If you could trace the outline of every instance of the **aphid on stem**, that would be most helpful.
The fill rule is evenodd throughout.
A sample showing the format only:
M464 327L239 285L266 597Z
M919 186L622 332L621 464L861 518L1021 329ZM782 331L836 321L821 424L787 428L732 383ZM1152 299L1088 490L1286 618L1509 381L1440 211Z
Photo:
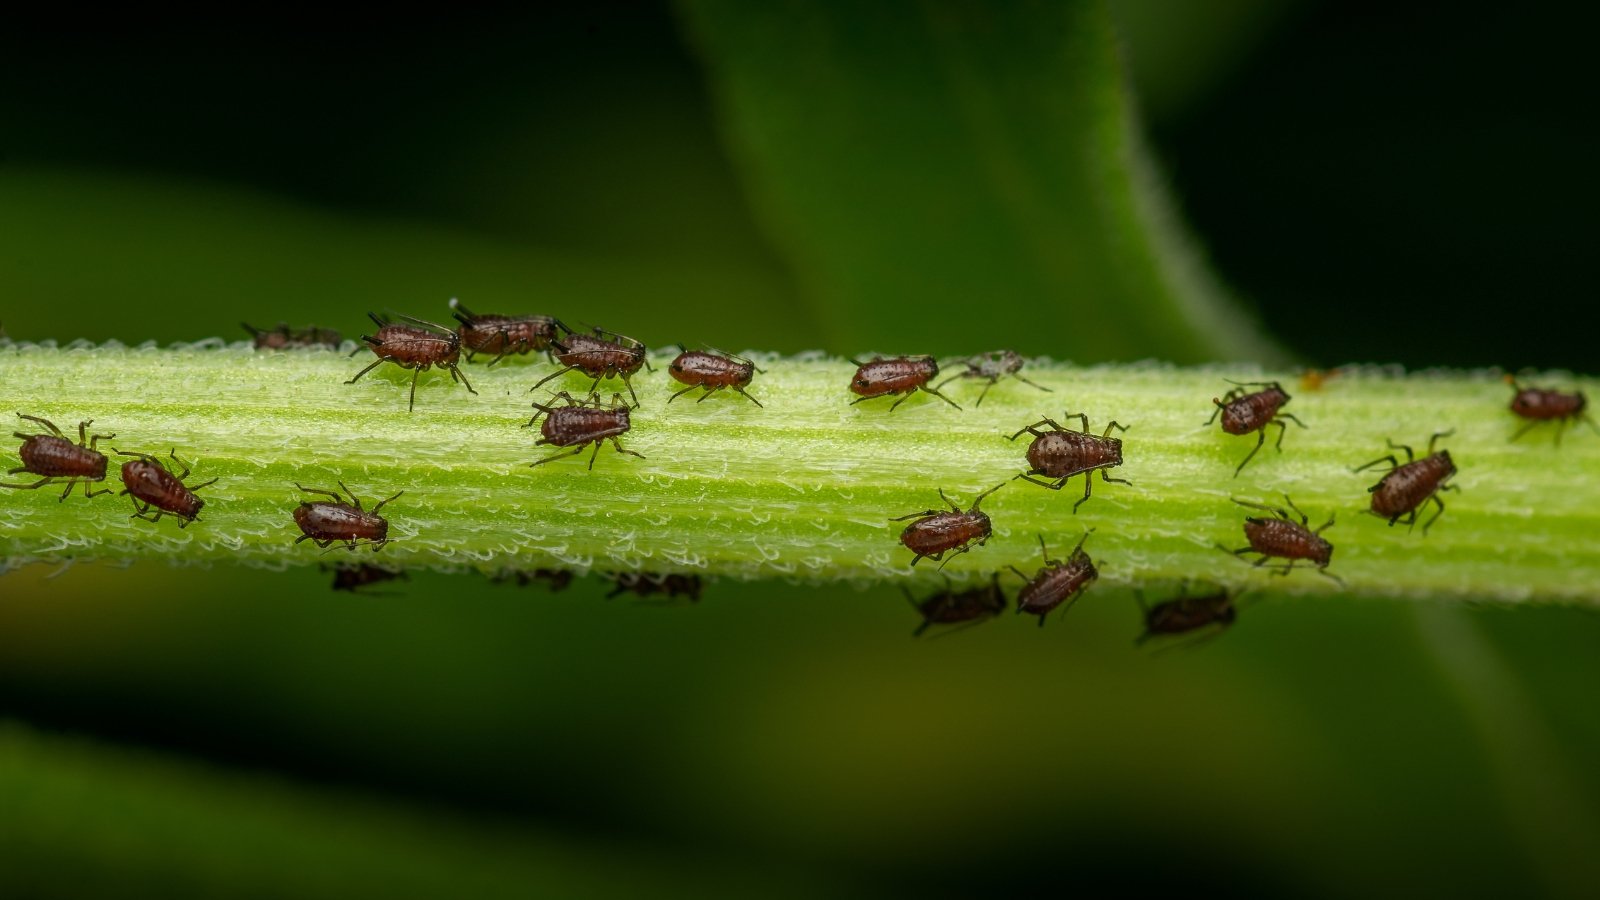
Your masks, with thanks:
M695 402L700 402L720 390L727 388L739 393L759 407L764 406L746 391L756 372L765 373L747 358L720 352L684 349L668 367L669 375L675 380L688 386L671 395L668 402L698 387L705 391Z
M1061 490L1073 476L1084 474L1084 495L1073 505L1073 513L1090 498L1092 489L1092 471L1099 470L1104 481L1110 483L1132 484L1129 480L1109 477L1108 469L1123 464L1121 439L1109 437L1113 429L1125 432L1127 428L1113 420L1099 437L1090 433L1086 413L1065 414L1066 419L1080 418L1080 431L1070 430L1048 417L1023 428L1008 438L1013 441L1026 432L1035 436L1026 453L1031 469L1014 477L1054 490ZM1051 431L1038 431L1040 425L1050 425ZM1040 480L1040 475L1052 480Z
M48 434L26 434L15 431L14 436L24 440L18 452L22 466L10 469L8 475L26 473L44 476L33 484L0 483L0 487L27 490L37 489L63 479L67 480L67 486L58 500L64 501L80 481L85 482L83 492L86 498L111 493L109 487L93 492L88 483L104 481L107 473L108 459L96 449L98 440L115 438L115 434L97 434L89 437L86 432L93 420L79 422L79 441L75 444L50 421L39 417L18 413L19 418L37 423L48 430Z
M206 502L196 496L195 492L216 482L215 478L197 485L189 486L183 483L190 473L190 467L176 456L174 448L168 455L183 471L174 474L164 462L148 454L125 452L112 448L118 455L133 458L121 466L120 476L125 488L119 495L129 495L136 511L129 517L158 522L163 515L172 515L180 520L179 527L184 528L196 518Z
M308 494L328 496L332 501L302 500L293 512L293 517L302 534L294 543L310 540L325 550L335 543L342 543L352 552L362 545L371 545L375 553L389 542L387 521L379 514L385 505L403 495L401 491L375 505L370 511L364 510L361 500L340 480L338 484L344 493L322 489L312 489L295 482L295 487Z
M552 400L565 399L567 406L533 404L535 414L524 427L531 427L544 415L541 427L542 438L535 444L573 448L528 464L532 467L569 456L580 454L585 447L592 444L594 448L588 466L591 471L603 441L610 440L616 451L643 459L645 455L621 447L617 438L631 429L630 407L616 393L610 406L602 406L597 395L591 394L587 400L580 400L564 391L553 395Z
M1242 559L1244 554L1253 553L1261 555L1252 565L1276 570L1271 574L1286 575L1294 568L1297 561L1307 561L1315 565L1319 573L1341 584L1343 579L1326 571L1334 546L1319 535L1334 524L1336 518L1331 514L1328 521L1315 530L1310 530L1307 516L1284 494L1284 502L1300 517L1298 522L1284 509L1234 498L1233 502L1244 507L1274 513L1274 518L1246 517L1243 529L1250 546L1231 550L1219 543L1217 547ZM1288 559L1289 563L1266 565L1270 558Z
M1097 579L1098 572L1091 558L1082 548L1093 529L1088 529L1064 561L1051 558L1041 534L1039 540L1044 566L1031 578L1013 566L1007 567L1026 583L1017 596L1017 614L1027 613L1037 615L1039 627L1043 627L1047 615L1058 608L1069 609L1085 589Z
M643 367L648 371L653 371L648 362L646 345L636 339L594 326L591 334L570 333L566 336L551 341L556 362L564 366L535 383L530 392L553 379L576 369L595 380L589 391L595 394L601 381L606 378L620 378L628 389L635 409L640 405L631 383L631 376Z
M1030 381L1019 374L1026 361L1014 351L1005 349L972 356L962 361L966 370L955 374L938 385L940 389L954 379L982 378L986 383L975 403L975 407L980 407L989 390L1007 375L1044 392L1052 392L1051 389Z
M560 333L571 334L572 330L555 317L528 314L524 315L482 314L474 313L455 297L449 301L453 316L460 324L458 334L470 363L480 353L493 355L494 359L488 364L491 368L509 355L547 350Z
M1253 432L1258 433L1258 443L1241 462L1235 472L1235 478L1264 444L1266 426L1277 425L1281 430L1275 446L1279 452L1286 431L1285 418L1305 429L1305 424L1293 415L1281 411L1283 406L1293 398L1282 389L1280 383L1275 382L1228 382L1237 385L1220 399L1212 398L1216 409L1206 423L1207 427L1220 416L1222 429L1230 435L1243 435ZM1260 391L1250 392L1249 387L1262 387Z
M999 584L997 572L986 585L957 592L946 575L946 588L918 601L906 586L901 588L908 602L922 618L922 623L913 631L913 637L919 637L933 625L954 625L945 634L966 628L1003 613L1008 602Z
M1504 379L1515 391L1509 407L1512 412L1528 422L1512 436L1511 441L1516 441L1537 425L1552 421L1558 423L1554 441L1558 445L1567 426L1574 421L1581 421L1600 434L1600 428L1586 410L1587 402L1585 394L1581 391L1563 392L1551 389L1524 386L1518 383L1514 376L1507 374Z
M241 321L241 326L252 335L253 345L256 350L273 350L321 347L337 350L343 338L338 331L309 326L303 329L293 330L285 323L281 322L272 329L261 329Z
M460 381L472 395L477 393L459 369L460 337L456 332L438 324L403 315L397 317L413 324L408 325L394 324L387 318L369 312L369 316L379 327L376 336L362 336L378 358L345 383L353 384L370 371L385 362L391 362L403 368L413 370L408 411L414 411L415 389L420 372L437 366L450 372L453 380Z
M1436 433L1430 438L1427 453L1422 459L1416 459L1410 446L1395 444L1391 439L1387 442L1390 449L1404 451L1408 461L1401 465L1392 454L1352 469L1358 472L1386 462L1390 467L1380 481L1367 490L1371 495L1371 513L1387 520L1391 526L1404 517L1409 527L1414 527L1419 506L1430 499L1439 509L1424 525L1424 535L1446 508L1439 496L1438 492L1458 489L1447 482L1457 471L1449 452L1445 450L1433 452L1438 439L1454 434L1452 430Z
M858 368L850 383L850 390L860 396L850 403L854 405L870 399L893 395L903 395L889 407L891 412L918 390L934 395L959 410L960 406L927 383L939 373L939 366L932 356L876 357L866 363L850 360Z
M940 569L947 562L942 559L947 552L957 555L967 552L975 542L980 547L991 537L992 529L989 517L979 510L979 505L984 498L1003 487L1004 483L978 494L969 510L963 511L939 489L939 496L952 507L949 511L931 509L890 519L891 522L917 519L903 530L899 540L915 554L911 563L912 567L924 557L941 561Z

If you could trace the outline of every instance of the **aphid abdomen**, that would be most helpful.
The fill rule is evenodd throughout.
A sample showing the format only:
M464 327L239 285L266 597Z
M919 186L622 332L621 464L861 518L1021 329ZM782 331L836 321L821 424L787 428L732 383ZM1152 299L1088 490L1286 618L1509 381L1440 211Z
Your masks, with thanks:
M107 470L107 459L103 454L78 445L69 440L51 435L33 435L27 437L19 450L19 456L27 473L56 478L75 478L99 481L105 478Z
M1288 559L1303 559L1325 565L1331 555L1331 546L1324 540L1299 523L1276 518L1252 518L1245 519L1244 531L1252 550L1263 555Z
M1447 450L1396 467L1384 476L1372 489L1371 509L1377 515L1393 520L1412 512L1436 493L1456 470Z
M1120 465L1122 461L1121 440L1071 431L1046 432L1033 440L1027 452L1028 462L1038 473L1053 478L1065 478L1095 469Z
M136 501L186 520L194 520L205 503L178 478L168 471L163 465L151 458L138 458L125 463L121 466L121 478L126 492Z
M561 447L575 446L603 440L621 435L630 430L631 424L629 412L626 408L611 409L574 406L553 408L546 416L541 424L542 442Z

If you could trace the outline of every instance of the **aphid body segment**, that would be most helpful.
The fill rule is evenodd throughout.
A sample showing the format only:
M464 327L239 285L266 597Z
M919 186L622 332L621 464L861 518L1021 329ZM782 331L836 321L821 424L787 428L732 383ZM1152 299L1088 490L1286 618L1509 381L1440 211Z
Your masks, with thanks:
M683 597L692 602L698 602L703 589L703 581L700 575L688 574L615 573L610 576L617 586L607 595L607 600L631 591L642 598L660 594L667 599Z
M611 406L602 405L594 394L587 400L580 400L565 392L560 392L551 399L565 399L566 406L534 404L535 414L524 427L531 427L543 416L540 426L543 437L535 444L573 448L529 464L535 466L568 456L580 454L586 445L594 446L588 468L592 469L602 443L609 439L617 452L644 458L643 454L622 448L617 438L631 429L630 407L614 394Z
M1012 441L1026 432L1035 436L1026 454L1031 470L1014 477L1058 491L1074 476L1084 474L1085 492L1074 505L1073 512L1091 497L1092 478L1088 473L1099 470L1104 481L1110 483L1132 484L1129 480L1109 477L1107 469L1123 464L1121 439L1109 437L1113 430L1127 431L1126 427L1114 421L1110 422L1102 435L1090 434L1086 413L1064 415L1066 419L1080 418L1080 431L1072 431L1047 417L1020 430L1010 437ZM1050 431L1039 431L1041 425L1049 425Z
M594 379L591 392L597 391L600 381L606 378L620 378L628 388L635 408L639 405L630 377L642 367L649 369L646 346L636 339L595 327L592 334L572 333L551 342L556 361L563 367L537 382L530 391L563 374L577 370Z
M240 325L252 335L254 348L258 350L274 350L321 347L337 350L343 338L338 331L311 326L296 330L281 322L271 330L261 329L243 322Z
M539 315L476 314L452 297L450 304L452 315L460 324L458 334L470 362L478 352L495 356L489 365L494 366L508 355L547 350L560 333L571 334L571 329L554 317Z
M419 373L435 366L450 371L452 379L464 385L470 393L477 394L459 368L461 338L456 332L438 324L406 316L398 316L411 324L397 324L375 313L369 313L369 317L379 326L376 335L362 336L378 358L346 383L351 385L380 364L388 361L413 372L408 411L414 411L415 390Z
M949 587L918 602L912 595L909 589L902 587L908 601L924 620L913 632L913 637L920 637L928 628L939 625L969 626L1002 613L1007 605L1007 599L999 586L997 573L987 585L958 592Z
M376 504L371 511L364 510L360 499L340 480L339 485L344 493L295 485L300 490L308 494L328 496L332 501L316 501L304 500L293 510L293 517L302 534L294 543L310 540L325 549L336 543L344 543L352 551L363 545L371 545L375 553L389 542L387 521L379 514L385 505L403 495L402 491Z
M10 469L7 474L27 473L42 476L40 480L31 484L0 483L0 487L31 490L65 479L68 483L59 500L64 501L79 482L85 482L83 492L87 498L111 492L109 488L91 492L88 483L105 481L108 464L107 456L95 450L98 440L115 438L113 434L87 436L87 429L93 420L79 422L79 442L74 443L50 421L39 417L18 413L19 418L37 423L48 430L47 434L26 434L15 431L14 436L24 440L18 452L22 466Z
M1408 461L1400 465L1392 454L1351 470L1357 472L1384 463L1389 463L1389 470L1378 483L1369 488L1372 513L1388 520L1391 526L1404 517L1409 527L1414 527L1417 507L1431 500L1439 509L1424 525L1424 534L1444 511L1445 506L1438 492L1457 489L1447 482L1457 471L1448 450L1433 452L1438 439L1451 435L1454 431L1436 432L1430 439L1427 456L1416 460L1411 447L1388 441L1389 448L1404 451Z
M1333 545L1321 537L1321 532L1334 524L1334 516L1316 530L1309 529L1307 518L1285 493L1285 504L1298 515L1299 522L1285 509L1234 499L1235 504L1272 513L1273 517L1247 517L1243 528L1250 546L1231 550L1218 544L1218 547L1243 559L1243 554L1252 553L1261 555L1252 565L1278 570L1273 574L1286 575L1300 561L1310 562L1322 574L1342 584L1342 580L1326 571L1334 549ZM1267 565L1271 558L1287 559L1288 563Z
M967 552L975 542L980 547L989 539L993 530L989 517L978 509L982 499L1000 488L1002 483L978 495L969 510L963 511L940 490L938 495L952 507L949 511L931 509L891 519L889 521L917 519L905 528L900 537L901 543L914 553L913 566L924 557L940 561L947 552L958 554Z
M386 568L365 563L351 565L341 565L336 567L333 581L331 586L332 590L354 593L365 587L398 579L409 580L408 576L403 570Z
M1573 421L1583 421L1600 434L1600 428L1587 412L1587 400L1583 391L1563 392L1557 390L1522 386L1510 375L1505 378L1515 391L1509 408L1514 413L1528 422L1514 434L1511 440L1515 441L1541 423L1553 421L1558 423L1555 440L1558 445L1566 426Z
M938 363L930 356L904 356L891 358L877 357L866 363L851 360L858 368L850 383L850 390L859 395L852 405L874 398L892 395L903 395L890 406L891 412L918 390L934 395L958 409L962 408L927 383L939 373Z
M1235 477L1264 445L1266 427L1274 424L1281 429L1275 446L1279 451L1287 428L1283 420L1287 419L1304 428L1304 424L1293 415L1282 411L1282 407L1292 399L1277 382L1256 382L1252 383L1239 383L1222 398L1212 401L1217 408L1205 424L1209 425L1220 416L1222 429L1230 435L1243 435L1254 432L1258 433L1258 443L1236 468ZM1248 391L1249 387L1261 387L1259 391Z
M1039 627L1043 627L1046 615L1058 608L1068 609L1087 587L1097 579L1098 572L1092 560L1082 548L1092 529L1083 536L1065 561L1050 558L1041 534L1039 538L1044 565L1031 579L1015 567L1007 566L1026 583L1017 596L1017 612L1037 615Z
M1182 596L1149 606L1139 597L1145 628L1144 633L1135 641L1138 645L1156 637L1188 634L1208 628L1215 628L1213 636L1228 628L1236 621L1237 611L1234 592L1225 589L1198 596Z
M963 361L965 370L950 377L940 384L939 388L958 378L965 379L984 379L986 383L974 406L980 406L990 389L1004 377L1010 376L1042 391L1051 393L1050 389L1029 380L1019 374L1026 361L1014 351L1006 349L973 356Z
M125 489L119 493L129 495L136 511L129 517L158 521L164 515L172 515L180 520L180 529L195 520L205 503L195 492L214 483L217 478L191 487L184 483L190 472L190 467L175 455L175 448L168 456L183 470L175 474L158 458L145 454L124 452L113 448L118 455L133 458L121 466L120 475Z
M698 387L706 390L695 402L700 402L720 390L730 389L744 396L759 407L763 405L746 391L755 373L761 371L751 360L727 354L698 350L684 350L667 368L672 379L688 386L672 394L668 402Z

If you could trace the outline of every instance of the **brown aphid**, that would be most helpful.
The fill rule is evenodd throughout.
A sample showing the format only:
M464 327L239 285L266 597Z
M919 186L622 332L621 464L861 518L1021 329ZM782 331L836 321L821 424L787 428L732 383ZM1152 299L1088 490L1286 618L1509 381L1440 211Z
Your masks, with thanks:
M1089 473L1099 470L1104 481L1110 483L1132 484L1129 480L1109 477L1107 469L1123 464L1121 439L1109 437L1113 429L1124 432L1128 429L1115 421L1109 423L1102 435L1097 436L1089 432L1086 414L1065 414L1066 419L1080 418L1081 430L1071 431L1048 417L1021 429L1008 439L1014 440L1025 432L1035 436L1027 451L1027 460L1033 468L1014 477L1058 491L1074 476L1084 474L1085 491L1082 498L1073 505L1073 512L1091 497L1092 477ZM1051 431L1038 431L1040 425L1050 425ZM1036 476L1044 476L1050 480L1042 480Z
M1025 364L1025 360L1013 350L1005 349L972 356L962 361L966 369L940 383L939 388L958 378L962 379L977 378L987 381L974 406L979 407L991 388L1007 375L1045 392L1053 392L1048 388L1031 381L1018 374Z
M1414 527L1419 506L1430 500L1438 506L1438 510L1424 525L1424 534L1446 507L1437 492L1458 489L1446 482L1457 472L1448 450L1433 452L1438 439L1454 434L1452 430L1434 434L1430 439L1427 455L1416 460L1411 447L1388 441L1389 448L1404 451L1407 457L1406 464L1399 464L1393 454L1352 469L1354 473L1387 462L1390 468L1380 481L1369 489L1372 513L1388 520L1391 526L1404 517L1409 527Z
M1003 613L1008 602L998 582L998 574L994 574L987 585L958 592L950 586L919 601L915 599L908 588L901 586L907 600L924 620L913 632L913 637L919 637L929 628L936 625L954 625L951 631L970 626Z
M332 590L355 593L363 588L394 580L409 580L409 576L403 570L387 568L366 563L360 563L352 565L340 565L336 567L333 581L331 585Z
M592 334L571 333L551 342L556 362L564 367L548 375L530 388L530 392L551 380L571 371L578 370L595 379L590 392L596 392L601 381L606 378L620 378L628 388L635 409L640 405L631 383L631 376L642 367L653 372L646 357L647 348L641 341L594 326Z
M1182 596L1150 606L1145 604L1142 595L1135 594L1143 614L1145 632L1136 639L1135 644L1142 644L1153 638L1188 634L1210 628L1215 629L1211 634L1201 636L1194 643L1210 640L1228 628L1236 621L1237 609L1234 600L1237 593L1224 589L1219 589L1213 592L1197 596Z
M353 551L362 545L371 545L375 553L389 542L387 521L379 513L385 505L403 495L402 491L378 503L369 511L364 510L360 500L343 482L337 482L345 494L327 490L307 488L295 482L297 488L305 493L332 497L332 502L303 500L293 511L293 518L303 534L294 543L310 540L326 550L334 543L344 543L346 548Z
M864 363L851 359L858 368L850 383L850 390L860 396L851 402L851 406L869 399L892 395L903 395L890 406L890 412L919 390L938 397L959 410L960 406L927 383L939 373L938 363L930 356L923 355L888 358L878 357Z
M190 467L175 455L175 449L169 453L170 458L183 470L175 474L159 459L148 454L124 452L113 448L118 455L134 458L121 466L120 476L125 488L120 494L130 495L136 512L130 516L156 522L164 515L171 515L180 519L180 529L195 520L205 503L194 493L216 482L215 478L194 486L188 486L183 482L190 472Z
M702 576L691 574L624 573L614 573L609 576L617 586L605 596L607 600L628 592L644 597L660 594L666 598L685 597L691 602L698 602L703 589Z
M544 415L544 420L540 427L543 437L535 444L573 448L529 464L536 466L561 458L581 453L585 446L592 444L594 448L588 467L591 471L603 441L610 440L616 451L643 459L645 455L621 447L617 438L631 429L630 407L616 393L610 406L601 405L597 395L591 395L588 400L580 400L563 391L554 395L552 399L566 399L567 406L532 404L537 411L524 427L531 427Z
M1218 548L1244 559L1242 554L1253 553L1261 556L1253 565L1277 570L1272 574L1285 575L1301 560L1311 562L1320 573L1342 584L1342 579L1326 571L1334 549L1333 545L1321 537L1321 532L1334 524L1336 518L1331 515L1328 521L1314 531L1309 529L1307 516L1284 494L1285 504L1299 516L1298 523L1285 509L1234 499L1235 504L1272 513L1274 518L1246 517L1244 530L1249 546L1232 550L1219 544ZM1288 563L1267 565L1270 558L1287 559Z
M698 387L706 390L695 402L700 402L720 390L730 389L744 396L759 407L764 406L746 391L755 373L764 371L755 366L751 360L730 354L698 350L685 350L667 367L670 377L688 386L672 394L668 402Z
M1257 382L1247 383L1229 382L1237 385L1220 399L1212 398L1216 409L1205 425L1209 425L1221 415L1223 431L1232 435L1243 435L1253 432L1258 433L1258 442L1236 469L1236 477L1264 444L1266 426L1276 425L1280 428L1280 434L1275 446L1279 451L1287 428L1282 420L1287 419L1305 429L1305 424L1291 414L1282 411L1282 407L1292 399L1277 382ZM1262 387L1260 391L1250 392L1249 387Z
M1044 565L1031 579L1013 566L1007 566L1026 583L1017 596L1017 614L1028 613L1038 616L1038 625L1043 628L1046 615L1058 608L1068 609L1087 587L1097 579L1098 572L1092 560L1081 548L1094 529L1088 529L1065 561L1050 558L1042 534L1039 538Z
M108 462L106 456L95 449L99 439L114 439L115 434L87 436L86 430L93 420L79 422L79 441L75 444L50 421L39 417L18 413L19 418L37 423L49 430L48 434L26 434L15 431L14 436L24 440L18 451L22 466L10 469L8 475L26 473L44 476L33 484L0 483L0 487L29 490L36 489L63 479L67 480L67 485L59 500L64 501L80 481L85 482L83 492L87 498L112 492L107 488L92 492L88 483L105 481Z
M1003 487L1003 483L978 494L969 510L963 511L939 489L939 496L952 507L949 511L931 509L890 519L890 522L917 519L904 529L900 537L900 542L914 553L912 566L925 557L940 561L947 552L957 555L968 551L974 543L981 546L991 537L992 529L989 517L978 509L983 498Z
M477 353L490 354L495 357L488 365L494 366L507 356L547 350L560 333L571 334L571 329L554 317L539 315L476 314L453 297L449 302L453 316L460 324L458 334L470 363Z
M561 591L570 586L574 576L570 570L563 570L539 568L531 570L519 569L503 570L490 577L494 584L501 584L514 581L518 587L526 587L538 581L545 581L551 593Z
M1509 407L1511 411L1528 422L1514 434L1511 440L1516 441L1530 430L1540 424L1552 421L1558 423L1554 441L1559 446L1564 429L1573 421L1583 421L1600 434L1600 428L1586 410L1587 402L1585 394L1581 391L1565 392L1549 389L1522 386L1510 374L1504 379L1516 390Z
M362 336L378 358L345 384L353 384L374 368L386 362L391 362L403 368L413 370L408 411L414 411L415 390L419 373L435 366L450 371L453 380L461 382L471 394L477 394L459 368L461 338L456 332L438 324L402 315L397 317L413 324L395 324L387 318L369 312L369 317L379 326L377 334Z
M241 326L252 335L254 348L258 350L275 350L320 347L336 349L341 345L342 337L338 331L311 326L297 330L292 329L285 323L281 322L272 329L261 329L241 321Z

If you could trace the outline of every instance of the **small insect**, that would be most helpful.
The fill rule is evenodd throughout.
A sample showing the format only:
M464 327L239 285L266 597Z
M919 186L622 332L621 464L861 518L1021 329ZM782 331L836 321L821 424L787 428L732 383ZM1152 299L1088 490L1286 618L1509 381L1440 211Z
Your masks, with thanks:
M917 519L904 529L900 537L900 542L914 553L913 566L924 557L940 561L947 552L957 555L968 551L974 542L981 547L990 538L992 529L989 516L979 511L979 505L984 498L1003 487L1003 483L978 494L969 510L963 511L939 489L939 496L952 507L949 511L931 509L899 517L891 518L890 522Z
M403 495L404 490L378 503L369 511L364 510L360 500L341 480L338 484L345 494L329 490L308 488L295 482L295 487L305 493L332 497L332 502L304 500L293 510L293 518L303 534L294 543L310 540L326 550L334 543L344 543L347 549L354 551L361 545L371 545L375 553L389 542L387 521L379 513L385 505ZM347 495L350 503L344 502Z
M1008 602L998 582L998 574L994 574L987 585L957 592L948 583L946 588L919 601L915 599L909 589L902 586L902 590L911 606L922 616L923 622L913 631L913 637L919 637L929 628L936 625L957 625L951 631L970 626L1004 612Z
M700 575L682 574L615 573L609 576L616 582L616 587L605 596L607 600L631 591L642 598L661 593L667 599L684 596L691 602L698 602L703 588L703 581Z
M1281 411L1282 407L1291 399L1278 382L1253 382L1249 383L1229 382L1237 386L1222 397L1212 401L1217 408L1205 424L1209 426L1220 415L1224 432L1233 435L1242 435L1254 432L1258 433L1258 442L1236 469L1236 477L1264 444L1266 426L1276 424L1280 429L1280 434L1275 446L1280 452L1286 426L1282 420L1287 419L1305 429L1305 424L1292 415ZM1261 391L1249 392L1248 387L1262 387Z
M1187 634L1209 628L1214 628L1213 632L1196 639L1190 646L1209 640L1222 633L1236 621L1237 609L1234 601L1237 593L1224 589L1219 589L1210 593L1194 596L1183 595L1148 607L1141 594L1136 594L1143 616L1145 630L1134 642L1139 645L1155 637Z
M534 467L567 456L580 454L585 446L592 444L594 448L588 467L591 471L603 441L610 440L616 451L644 459L644 455L621 447L617 438L631 429L630 407L616 393L610 406L601 406L598 396L591 394L588 400L580 400L564 391L554 395L551 400L562 399L568 401L566 406L534 404L535 414L524 427L532 427L541 416L545 417L541 427L542 438L534 444L573 448L529 464Z
M1534 427L1545 422L1554 421L1558 424L1554 442L1559 445L1564 429L1573 421L1583 421L1600 434L1600 428L1586 410L1587 402L1585 394L1580 391L1568 393L1555 390L1521 386L1512 375L1507 375L1505 381L1516 390L1509 407L1511 411L1528 422L1514 434L1511 440L1516 441Z
M0 487L29 490L36 489L63 479L67 479L67 485L59 500L64 501L80 481L85 482L83 490L86 498L112 492L107 488L92 492L88 483L105 481L108 462L106 456L95 449L99 439L114 439L115 434L87 436L86 431L92 420L79 422L79 441L75 444L51 422L39 417L18 413L19 418L37 423L48 430L48 434L26 434L15 431L14 436L24 440L18 452L23 465L9 470L8 475L26 473L44 476L33 484L0 483Z
M1331 515L1328 521L1316 530L1309 529L1307 517L1285 493L1284 501L1299 517L1298 523L1285 509L1234 499L1235 503L1244 507L1274 513L1274 518L1246 517L1244 531L1250 546L1232 550L1219 544L1219 548L1243 559L1243 554L1254 553L1261 556L1253 565L1278 570L1272 574L1285 575L1294 568L1297 561L1304 560L1313 563L1320 573L1342 584L1343 580L1326 571L1335 547L1319 535L1334 524L1335 517ZM1289 560L1286 564L1267 565L1267 560L1274 557Z
M1082 548L1093 528L1080 539L1064 562L1050 557L1041 534L1039 538L1044 565L1031 579L1013 566L1007 566L1026 583L1017 596L1017 610L1019 614L1026 612L1038 616L1038 625L1043 628L1047 614L1058 608L1069 609L1085 589L1097 579L1098 572L1092 560Z
M1388 520L1391 526L1404 517L1409 527L1414 527L1419 506L1431 499L1439 509L1424 525L1424 533L1444 511L1445 505L1438 495L1440 491L1457 490L1447 482L1457 471L1448 451L1442 450L1435 453L1434 448L1439 439L1453 434L1453 430L1436 433L1430 438L1427 455L1416 460L1411 447L1388 441L1389 448L1404 451L1407 457L1406 464L1399 464L1393 454L1352 469L1354 473L1387 462L1390 468L1380 481L1369 489L1372 513Z
M688 386L674 393L669 399L669 403L681 395L698 387L706 389L697 403L726 387L744 396L759 407L764 406L746 391L755 373L764 371L755 366L751 360L729 354L696 350L684 350L668 367L669 374L675 380Z
M546 581L551 592L559 592L570 586L574 576L570 570L561 570L540 568L531 570L515 569L505 569L491 576L491 581L496 584L502 584L514 581L518 587L525 587L541 580Z
M394 580L409 580L409 576L402 570L386 568L365 563L359 563L352 565L340 565L336 567L333 581L331 586L332 590L356 593L361 589L369 586Z
M1070 478L1084 473L1085 492L1074 505L1073 512L1091 497L1092 477L1089 473L1099 470L1104 481L1110 483L1132 484L1129 480L1109 477L1107 469L1123 464L1121 439L1109 437L1113 429L1124 432L1128 429L1115 421L1109 423L1101 436L1090 434L1086 414L1065 414L1066 419L1080 418L1081 429L1077 431L1070 430L1048 417L1021 429L1008 439L1013 440L1027 432L1035 436L1026 453L1031 469L1014 477L1055 490L1061 490ZM1040 425L1050 425L1051 431L1038 431ZM1034 477L1041 475L1054 481L1048 481Z
M261 329L242 321L241 326L252 335L254 347L258 350L274 350L317 347L337 349L343 338L338 331L309 326L304 329L294 330L282 322L272 329Z
M571 329L554 317L538 315L475 314L453 297L449 302L453 317L460 323L459 336L470 363L477 353L491 354L495 357L488 365L496 365L507 356L547 350L559 333L572 334Z
M1344 376L1346 371L1341 368L1326 370L1308 368L1302 372L1299 383L1301 389L1307 391L1320 391L1331 382Z
M647 348L641 341L594 326L592 334L573 333L551 341L556 362L564 367L548 375L530 388L530 392L551 380L571 371L578 370L595 379L590 393L597 391L600 381L606 378L620 378L628 388L635 409L640 405L631 383L631 376L643 366L649 371L653 371L646 358Z
M970 357L962 361L965 370L950 377L940 384L939 389L954 379L980 378L987 381L974 407L980 407L989 390L1007 375L1045 392L1053 392L1048 388L1031 381L1018 374L1025 364L1025 360L1014 351L1008 349L994 351Z
M175 449L169 453L170 459L183 470L175 474L160 459L146 454L125 452L112 448L119 456L133 457L121 466L120 476L125 488L119 495L130 495L136 512L130 516L156 522L165 514L181 519L179 527L183 528L196 519L205 502L196 496L195 492L216 482L215 478L191 487L183 483L190 473L190 467L175 455Z
M890 406L891 412L918 390L931 394L943 400L959 410L960 406L927 383L939 373L938 363L931 356L878 357L864 363L851 359L858 368L850 383L850 391L860 395L851 405L875 398L892 395L903 395Z
M402 315L397 317L413 324L395 324L387 318L369 312L369 316L378 326L377 335L363 337L378 358L345 384L353 384L370 371L385 362L391 362L403 368L413 370L408 411L413 411L417 379L421 371L437 366L450 372L453 380L461 382L471 394L477 394L459 368L461 338L457 333L438 324Z

